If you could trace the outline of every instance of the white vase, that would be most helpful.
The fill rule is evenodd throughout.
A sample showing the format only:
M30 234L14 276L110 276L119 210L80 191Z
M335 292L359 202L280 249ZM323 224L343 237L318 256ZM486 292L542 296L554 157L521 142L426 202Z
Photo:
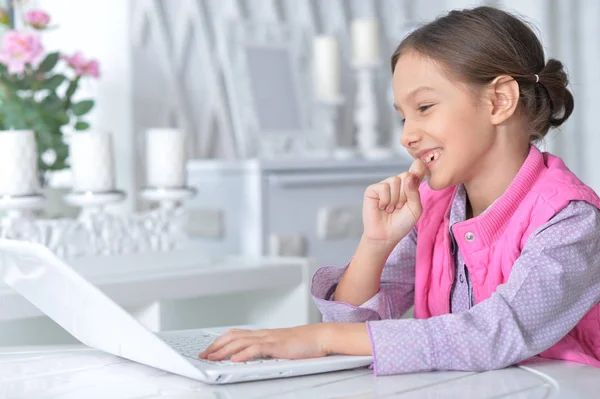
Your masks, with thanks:
M7 131L0 131L0 196L4 195L19 196L35 194L39 192L39 185L37 163L38 159L38 155L34 132L30 130L9 130Z

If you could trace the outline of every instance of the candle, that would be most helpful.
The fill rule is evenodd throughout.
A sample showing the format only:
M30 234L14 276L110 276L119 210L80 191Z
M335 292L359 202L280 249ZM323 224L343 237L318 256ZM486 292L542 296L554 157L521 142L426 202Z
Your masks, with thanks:
M39 188L38 171L37 167L38 155L34 132L29 130L9 130L7 131L0 131L0 196L5 195L17 196L34 194L38 192Z
M182 130L169 128L155 128L147 130L146 141L146 156L147 184L149 187L164 188L176 188L185 187L185 181L186 141L185 134Z
M326 101L341 97L340 84L340 58L338 41L332 36L317 36L313 41L313 62L314 84L314 95L317 100Z
M352 51L352 60L355 65L367 65L377 63L379 60L379 28L377 19L364 18L352 20L351 27Z
M70 148L70 152L69 156L73 181L71 189L75 192L105 192L114 191L115 187L114 166L114 161L112 143L111 137L109 133L100 131L77 132L71 136Z

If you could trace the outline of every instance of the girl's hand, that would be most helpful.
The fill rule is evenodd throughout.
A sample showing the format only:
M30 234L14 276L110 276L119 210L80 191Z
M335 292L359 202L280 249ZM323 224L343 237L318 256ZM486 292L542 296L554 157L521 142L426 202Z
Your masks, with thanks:
M417 222L423 211L419 193L419 185L425 174L426 166L422 160L416 159L412 164L409 171L389 178L368 187L365 192L363 206L363 223L364 227L363 238L373 242L383 242L396 244L407 235Z
M325 336L328 332L326 324L321 323L290 328L266 330L251 330L233 329L216 339L206 350L199 354L200 358L215 361L223 360L229 357L232 362L243 362L256 357L268 357L288 359L301 359L323 357L329 354L325 344L327 340Z

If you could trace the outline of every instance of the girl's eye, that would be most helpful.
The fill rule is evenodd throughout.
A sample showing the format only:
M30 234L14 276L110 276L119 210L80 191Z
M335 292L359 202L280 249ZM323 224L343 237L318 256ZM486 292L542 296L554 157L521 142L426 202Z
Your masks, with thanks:
M423 105L418 107L418 111L421 113L423 113L427 111L427 110L433 106L433 104L429 104L431 105ZM405 124L405 118L402 118L401 121L401 125L404 126Z

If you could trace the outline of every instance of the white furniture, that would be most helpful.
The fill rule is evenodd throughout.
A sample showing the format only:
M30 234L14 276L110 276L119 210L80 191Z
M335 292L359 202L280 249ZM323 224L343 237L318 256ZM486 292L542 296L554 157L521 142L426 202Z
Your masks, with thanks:
M597 398L600 370L580 364L536 358L525 367L515 367L487 372L433 372L381 377L374 377L372 371L364 369L293 378L219 386L212 386L136 363L83 346L48 346L46 347L0 348L0 397L13 398L51 397L56 398L120 398L199 397L227 399L290 398L309 398L313 399L330 398L430 398L445 397L468 398L564 398L568 399Z
M73 268L153 331L230 325L253 324L270 327L306 324L318 320L318 313L309 294L309 281L314 268L309 260L297 258L209 258L201 251L191 249L173 252L79 258L69 262ZM35 323L30 319L43 316L41 312L9 287L0 284L0 346L19 344L62 343L77 342L65 332L60 336L61 328L52 326L44 316Z
M197 196L185 203L189 214L187 230L192 237L190 245L212 254L224 254L306 256L314 260L318 265L329 264L341 265L346 263L353 254L362 232L362 204L364 192L367 186L408 169L411 161L399 155L386 160L372 161L358 158L345 160L307 159L227 161L219 160L193 160L188 162L188 184L197 190Z

